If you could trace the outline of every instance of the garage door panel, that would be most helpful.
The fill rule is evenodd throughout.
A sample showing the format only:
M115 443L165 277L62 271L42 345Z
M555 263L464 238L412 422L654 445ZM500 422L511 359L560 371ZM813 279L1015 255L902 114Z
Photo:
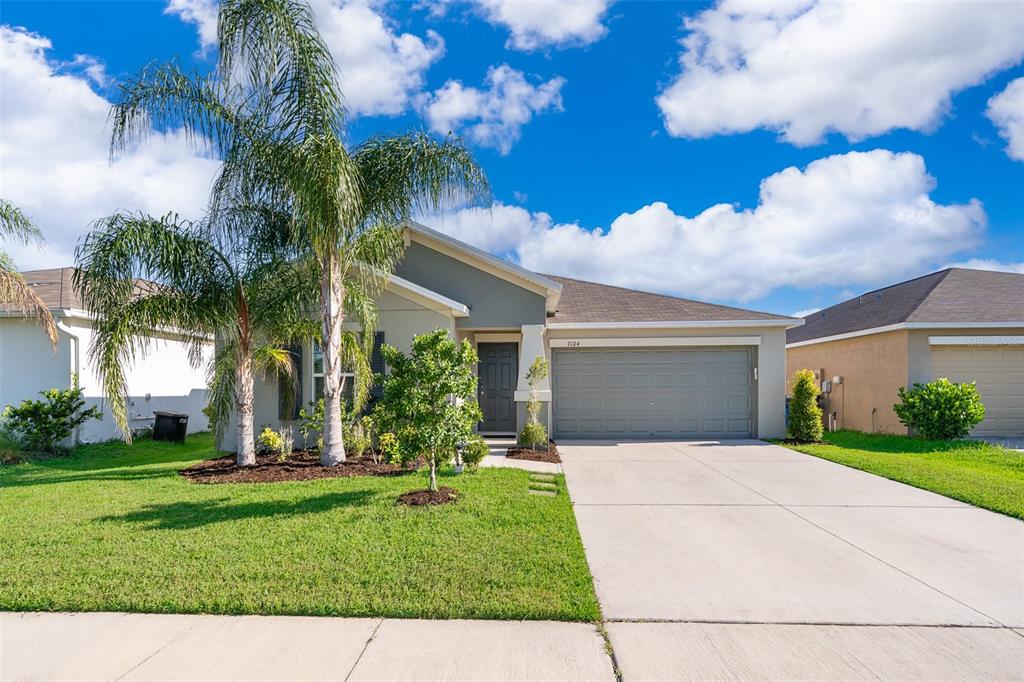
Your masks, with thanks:
M1024 349L1011 346L1001 347L953 346L931 349L932 373L933 378L944 377L956 382L976 382L979 393L986 408L986 418L972 430L972 435L985 436L1011 437L1024 435Z
M559 437L628 438L666 437L746 437L752 434L752 348L720 348L592 349L556 350L553 357L552 377L555 435Z

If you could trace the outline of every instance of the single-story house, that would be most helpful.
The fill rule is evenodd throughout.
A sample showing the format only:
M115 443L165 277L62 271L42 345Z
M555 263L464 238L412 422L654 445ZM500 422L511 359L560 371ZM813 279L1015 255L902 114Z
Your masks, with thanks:
M538 355L550 361L550 376L537 391L554 438L607 438L611 439L779 437L785 431L785 329L801 323L798 319L535 273L419 224L409 222L404 229L407 250L379 301L378 340L408 352L413 336L443 327L458 340L469 339L478 352L479 399L484 417L478 428L484 434L515 434L524 426L529 395L526 371ZM254 425L276 428L292 414L275 379L256 380ZM301 387L300 404L311 402L321 394L322 361L317 347L295 348ZM230 424L220 445L226 450L235 450L235 429ZM386 372L375 353L374 366Z
M72 285L73 267L22 272L23 277L49 308L58 327L58 343L55 353L41 327L18 310L0 308L0 409L27 399L38 399L40 390L70 387L73 374L77 374L87 406L100 406L103 419L82 424L74 438L81 442L97 442L120 437L103 395L102 386L87 352L93 335L92 315L85 310ZM162 410L188 413L190 432L206 430L209 424L202 411L207 401L205 368L193 368L189 361L187 344L171 333L155 335L148 356L139 359L126 373L129 390L128 422L134 431L152 425L154 411ZM209 354L214 350L211 338Z
M908 433L893 411L898 389L944 377L956 382L976 382L986 409L986 418L972 431L972 436L1017 437L1024 435L1024 275L959 268L950 268L864 294L807 316L804 325L787 331L787 376L800 369L815 370L825 390L825 410L835 427L871 432Z

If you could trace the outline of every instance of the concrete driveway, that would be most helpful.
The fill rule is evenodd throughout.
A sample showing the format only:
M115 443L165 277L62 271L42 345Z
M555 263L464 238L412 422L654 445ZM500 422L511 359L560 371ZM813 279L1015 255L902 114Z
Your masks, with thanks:
M630 443L570 441L559 443L569 490L614 649L625 680L670 678L943 679L1024 679L1024 523L889 480L766 443L749 441Z

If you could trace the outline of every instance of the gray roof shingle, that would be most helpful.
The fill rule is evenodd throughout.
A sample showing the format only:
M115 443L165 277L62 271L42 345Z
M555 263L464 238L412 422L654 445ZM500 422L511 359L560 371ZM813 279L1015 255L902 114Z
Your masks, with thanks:
M606 285L558 276L543 274L563 286L557 312L550 322L594 323L621 322L714 321L792 319L784 316L707 303Z
M1020 322L1024 327L1024 275L1020 274L958 268L949 268L861 295L807 316L803 326L787 330L787 343L794 343L906 322L923 323L963 323Z

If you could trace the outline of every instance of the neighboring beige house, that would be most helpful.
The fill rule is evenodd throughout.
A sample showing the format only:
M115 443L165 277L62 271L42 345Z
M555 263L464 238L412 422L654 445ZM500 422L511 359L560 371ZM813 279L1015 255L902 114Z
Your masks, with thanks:
M976 436L1017 437L1024 435L1024 275L957 268L950 268L862 295L805 317L805 324L787 331L787 376L802 368L817 372L825 393L825 412L838 427L871 432L907 433L892 409L899 388L944 377L957 382L976 382L986 408L986 417L971 434Z
M798 319L535 273L414 222L405 227L406 251L379 303L378 339L407 352L414 335L447 328L455 339L467 339L478 349L478 396L484 417L478 431L489 434L515 434L525 423L525 405L530 395L526 372L537 356L551 361L551 376L538 387L538 397L545 405L545 418L555 438L605 438L610 439L778 437L784 435L785 361L785 329L802 323ZM294 405L314 401L322 392L322 355L315 345L293 347L301 388L298 400L281 400L281 388L274 380L256 380L255 425L276 427L294 415ZM227 451L235 448L235 430L229 426L220 445ZM387 371L376 352L372 363L378 371Z
M77 374L87 405L101 407L103 419L85 422L73 437L78 442L96 442L116 438L121 435L114 423L96 368L89 358L89 347L94 335L92 315L85 309L72 284L73 268L67 267L23 272L23 277L49 308L57 324L58 340L56 351L52 348L42 327L18 310L0 308L0 409L27 399L38 399L40 390L70 387L72 374ZM209 427L202 411L207 401L205 367L192 365L189 359L188 344L170 332L152 335L150 352L136 361L126 372L129 393L128 416L131 430L140 430L152 425L155 410L182 412L189 415L188 432L202 431ZM212 338L207 352L213 354Z

